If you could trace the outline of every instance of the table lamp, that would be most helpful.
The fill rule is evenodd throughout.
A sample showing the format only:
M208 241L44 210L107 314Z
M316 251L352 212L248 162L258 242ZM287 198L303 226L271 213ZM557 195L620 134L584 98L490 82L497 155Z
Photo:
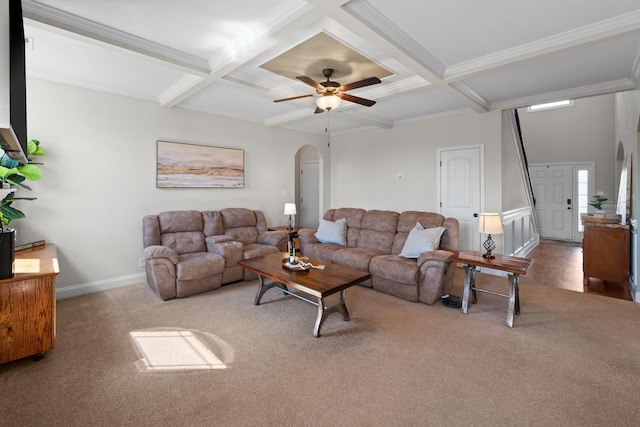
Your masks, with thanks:
M288 222L287 221L288 226L287 229L292 231L293 227L293 222L292 215L296 215L296 207L295 203L285 203L284 210L284 215L289 215Z
M479 219L478 231L482 234L487 234L487 240L483 244L483 246L487 252L483 256L484 258L491 259L496 258L492 253L496 246L491 237L492 234L502 234L503 232L502 224L500 214L496 213L481 213Z

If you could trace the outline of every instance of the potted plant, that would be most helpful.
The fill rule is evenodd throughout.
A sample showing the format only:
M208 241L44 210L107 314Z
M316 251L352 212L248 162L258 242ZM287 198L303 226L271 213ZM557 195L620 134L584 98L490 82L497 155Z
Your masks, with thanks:
M588 204L596 209L596 214L600 214L600 215L604 213L603 208L603 204L608 200L605 196L604 192L597 192L596 194L592 196L592 201Z
M17 219L25 217L24 213L18 209L12 206L13 200L35 200L35 198L21 197L15 197L15 192L16 188L32 189L24 183L27 180L35 181L41 179L42 173L38 163L32 162L29 156L41 156L45 155L45 151L40 146L39 140L29 140L27 146L27 157L29 160L29 164L23 164L17 161L10 159L6 154L0 157L0 182L5 194L0 203L0 279L8 278L13 276L13 263L15 256L15 230L7 227L11 221Z

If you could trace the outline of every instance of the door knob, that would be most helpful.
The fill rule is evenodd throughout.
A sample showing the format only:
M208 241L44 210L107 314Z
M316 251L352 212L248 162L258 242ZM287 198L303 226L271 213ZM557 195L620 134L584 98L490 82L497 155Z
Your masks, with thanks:
M477 218L478 217L478 213L474 213L473 216Z

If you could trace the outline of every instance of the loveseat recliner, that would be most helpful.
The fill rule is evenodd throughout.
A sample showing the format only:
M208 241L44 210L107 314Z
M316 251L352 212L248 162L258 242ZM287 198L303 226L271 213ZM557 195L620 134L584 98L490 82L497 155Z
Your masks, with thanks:
M447 218L437 213L413 211L401 212L349 208L329 209L322 218L334 226L339 221L345 220L344 241L335 243L330 240L319 241L316 229L303 229L298 232L301 251L304 256L353 268L370 273L371 278L360 284L411 301L419 301L431 305L440 299L449 289L453 282L456 265L449 260L451 256L459 249L459 222L454 218ZM415 228L415 234L430 233L435 236L435 247L413 253L407 256L407 239Z
M143 238L145 265L147 281L152 290L164 300L183 297L219 288L221 285L243 280L253 280L258 276L240 267L236 263L243 259L248 259L286 250L288 234L284 231L268 231L267 222L262 211L243 208L227 208L219 211L201 211L191 210L163 212L157 215L148 215L143 218Z

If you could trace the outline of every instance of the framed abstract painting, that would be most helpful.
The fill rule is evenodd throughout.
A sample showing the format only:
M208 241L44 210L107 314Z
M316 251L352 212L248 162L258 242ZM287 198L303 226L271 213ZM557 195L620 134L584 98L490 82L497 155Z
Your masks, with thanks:
M157 188L188 188L207 187L244 188L244 150L157 140L157 175L156 184Z

